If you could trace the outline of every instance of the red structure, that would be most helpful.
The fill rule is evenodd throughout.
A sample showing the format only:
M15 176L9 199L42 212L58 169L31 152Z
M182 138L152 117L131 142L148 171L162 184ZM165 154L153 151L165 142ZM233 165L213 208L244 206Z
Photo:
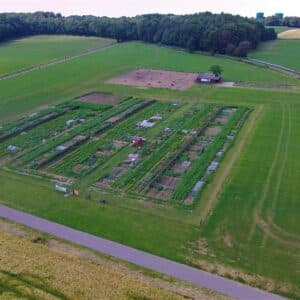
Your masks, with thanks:
M132 146L137 147L142 147L145 141L145 139L141 137L134 137L132 140Z

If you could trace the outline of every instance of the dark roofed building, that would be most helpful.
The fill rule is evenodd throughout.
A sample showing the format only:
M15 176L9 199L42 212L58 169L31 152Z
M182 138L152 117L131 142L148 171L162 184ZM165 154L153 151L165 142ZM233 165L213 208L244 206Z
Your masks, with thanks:
M221 77L218 75L216 75L212 73L200 73L197 78L196 81L199 83L208 83L210 84L215 83L219 83L221 81Z

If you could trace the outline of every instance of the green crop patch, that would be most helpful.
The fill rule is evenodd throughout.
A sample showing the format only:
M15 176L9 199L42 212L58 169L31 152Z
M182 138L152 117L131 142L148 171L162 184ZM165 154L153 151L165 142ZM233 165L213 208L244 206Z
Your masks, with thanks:
M60 186L67 185L62 191L75 191L83 193L90 188L126 193L139 197L143 197L149 201L161 202L191 208L199 196L207 181L216 172L227 149L233 141L249 109L241 107L228 107L210 104L202 104L192 105L188 103L170 102L162 102L155 100L144 100L131 97L114 106L88 102L69 101L3 126L1 133L2 142L0 148L0 155L7 158L7 164L10 168L52 179Z

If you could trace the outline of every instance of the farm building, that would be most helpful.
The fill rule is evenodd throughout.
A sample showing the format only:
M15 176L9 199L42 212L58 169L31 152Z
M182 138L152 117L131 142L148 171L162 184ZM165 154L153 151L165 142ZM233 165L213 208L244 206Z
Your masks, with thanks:
M219 83L221 81L221 77L212 73L200 73L197 77L196 82L201 83L209 83L207 84Z

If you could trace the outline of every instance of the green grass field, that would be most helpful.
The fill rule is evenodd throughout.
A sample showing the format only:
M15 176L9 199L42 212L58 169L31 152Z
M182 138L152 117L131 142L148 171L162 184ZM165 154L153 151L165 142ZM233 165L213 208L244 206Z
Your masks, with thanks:
M24 68L49 62L49 61L74 55L83 51L95 48L99 48L111 45L115 41L107 39L89 37L67 36L57 36L37 36L8 42L0 45L0 75L11 73Z
M52 66L46 69L25 74L22 77L0 81L1 94L0 99L2 113L0 119L12 119L32 110L50 103L55 103L70 99L75 96L79 96L89 91L99 90L113 92L120 95L127 94L131 89L135 94L137 89L114 85L104 84L103 81L125 72L141 67L192 72L207 71L212 64L220 64L224 69L224 79L229 80L255 83L259 85L268 83L272 85L298 84L298 81L270 70L265 70L255 66L250 66L243 63L227 59L216 57L203 56L196 54L191 54L170 49L139 43L124 43L97 53L60 65ZM156 89L158 95L168 94L173 93L176 97L190 93L201 97L207 90L211 91L211 87L194 86L191 90L184 93ZM145 94L140 91L138 93Z
M300 46L300 40L278 40L273 41L264 43L256 50L250 53L249 57L280 65L300 72L300 62L299 58Z
M1 94L0 120L13 120L43 106L56 104L91 91L110 92L121 97L136 96L140 98L158 98L162 100L183 100L189 103L204 103L245 106L251 108L252 112L228 152L217 174L210 182L194 210L190 211L165 205L148 206L137 203L133 197L94 190L90 202L83 198L66 198L54 191L53 184L43 178L27 176L3 169L0 172L1 202L52 220L159 255L204 268L213 272L294 298L300 299L299 281L300 259L299 255L300 241L299 215L299 157L300 140L297 130L299 124L300 94L297 90L293 91L247 88L218 88L210 86L196 86L186 91L177 91L162 89L144 89L106 84L104 80L130 70L140 67L184 71L206 71L211 64L219 63L225 69L224 78L231 80L259 83L298 85L298 81L270 70L221 58L197 55L140 43L124 43L97 53L66 63L0 82ZM108 199L108 206L98 204L99 197Z
M284 26L265 26L268 28L273 28L277 34L278 33L284 32L291 29L290 27Z

